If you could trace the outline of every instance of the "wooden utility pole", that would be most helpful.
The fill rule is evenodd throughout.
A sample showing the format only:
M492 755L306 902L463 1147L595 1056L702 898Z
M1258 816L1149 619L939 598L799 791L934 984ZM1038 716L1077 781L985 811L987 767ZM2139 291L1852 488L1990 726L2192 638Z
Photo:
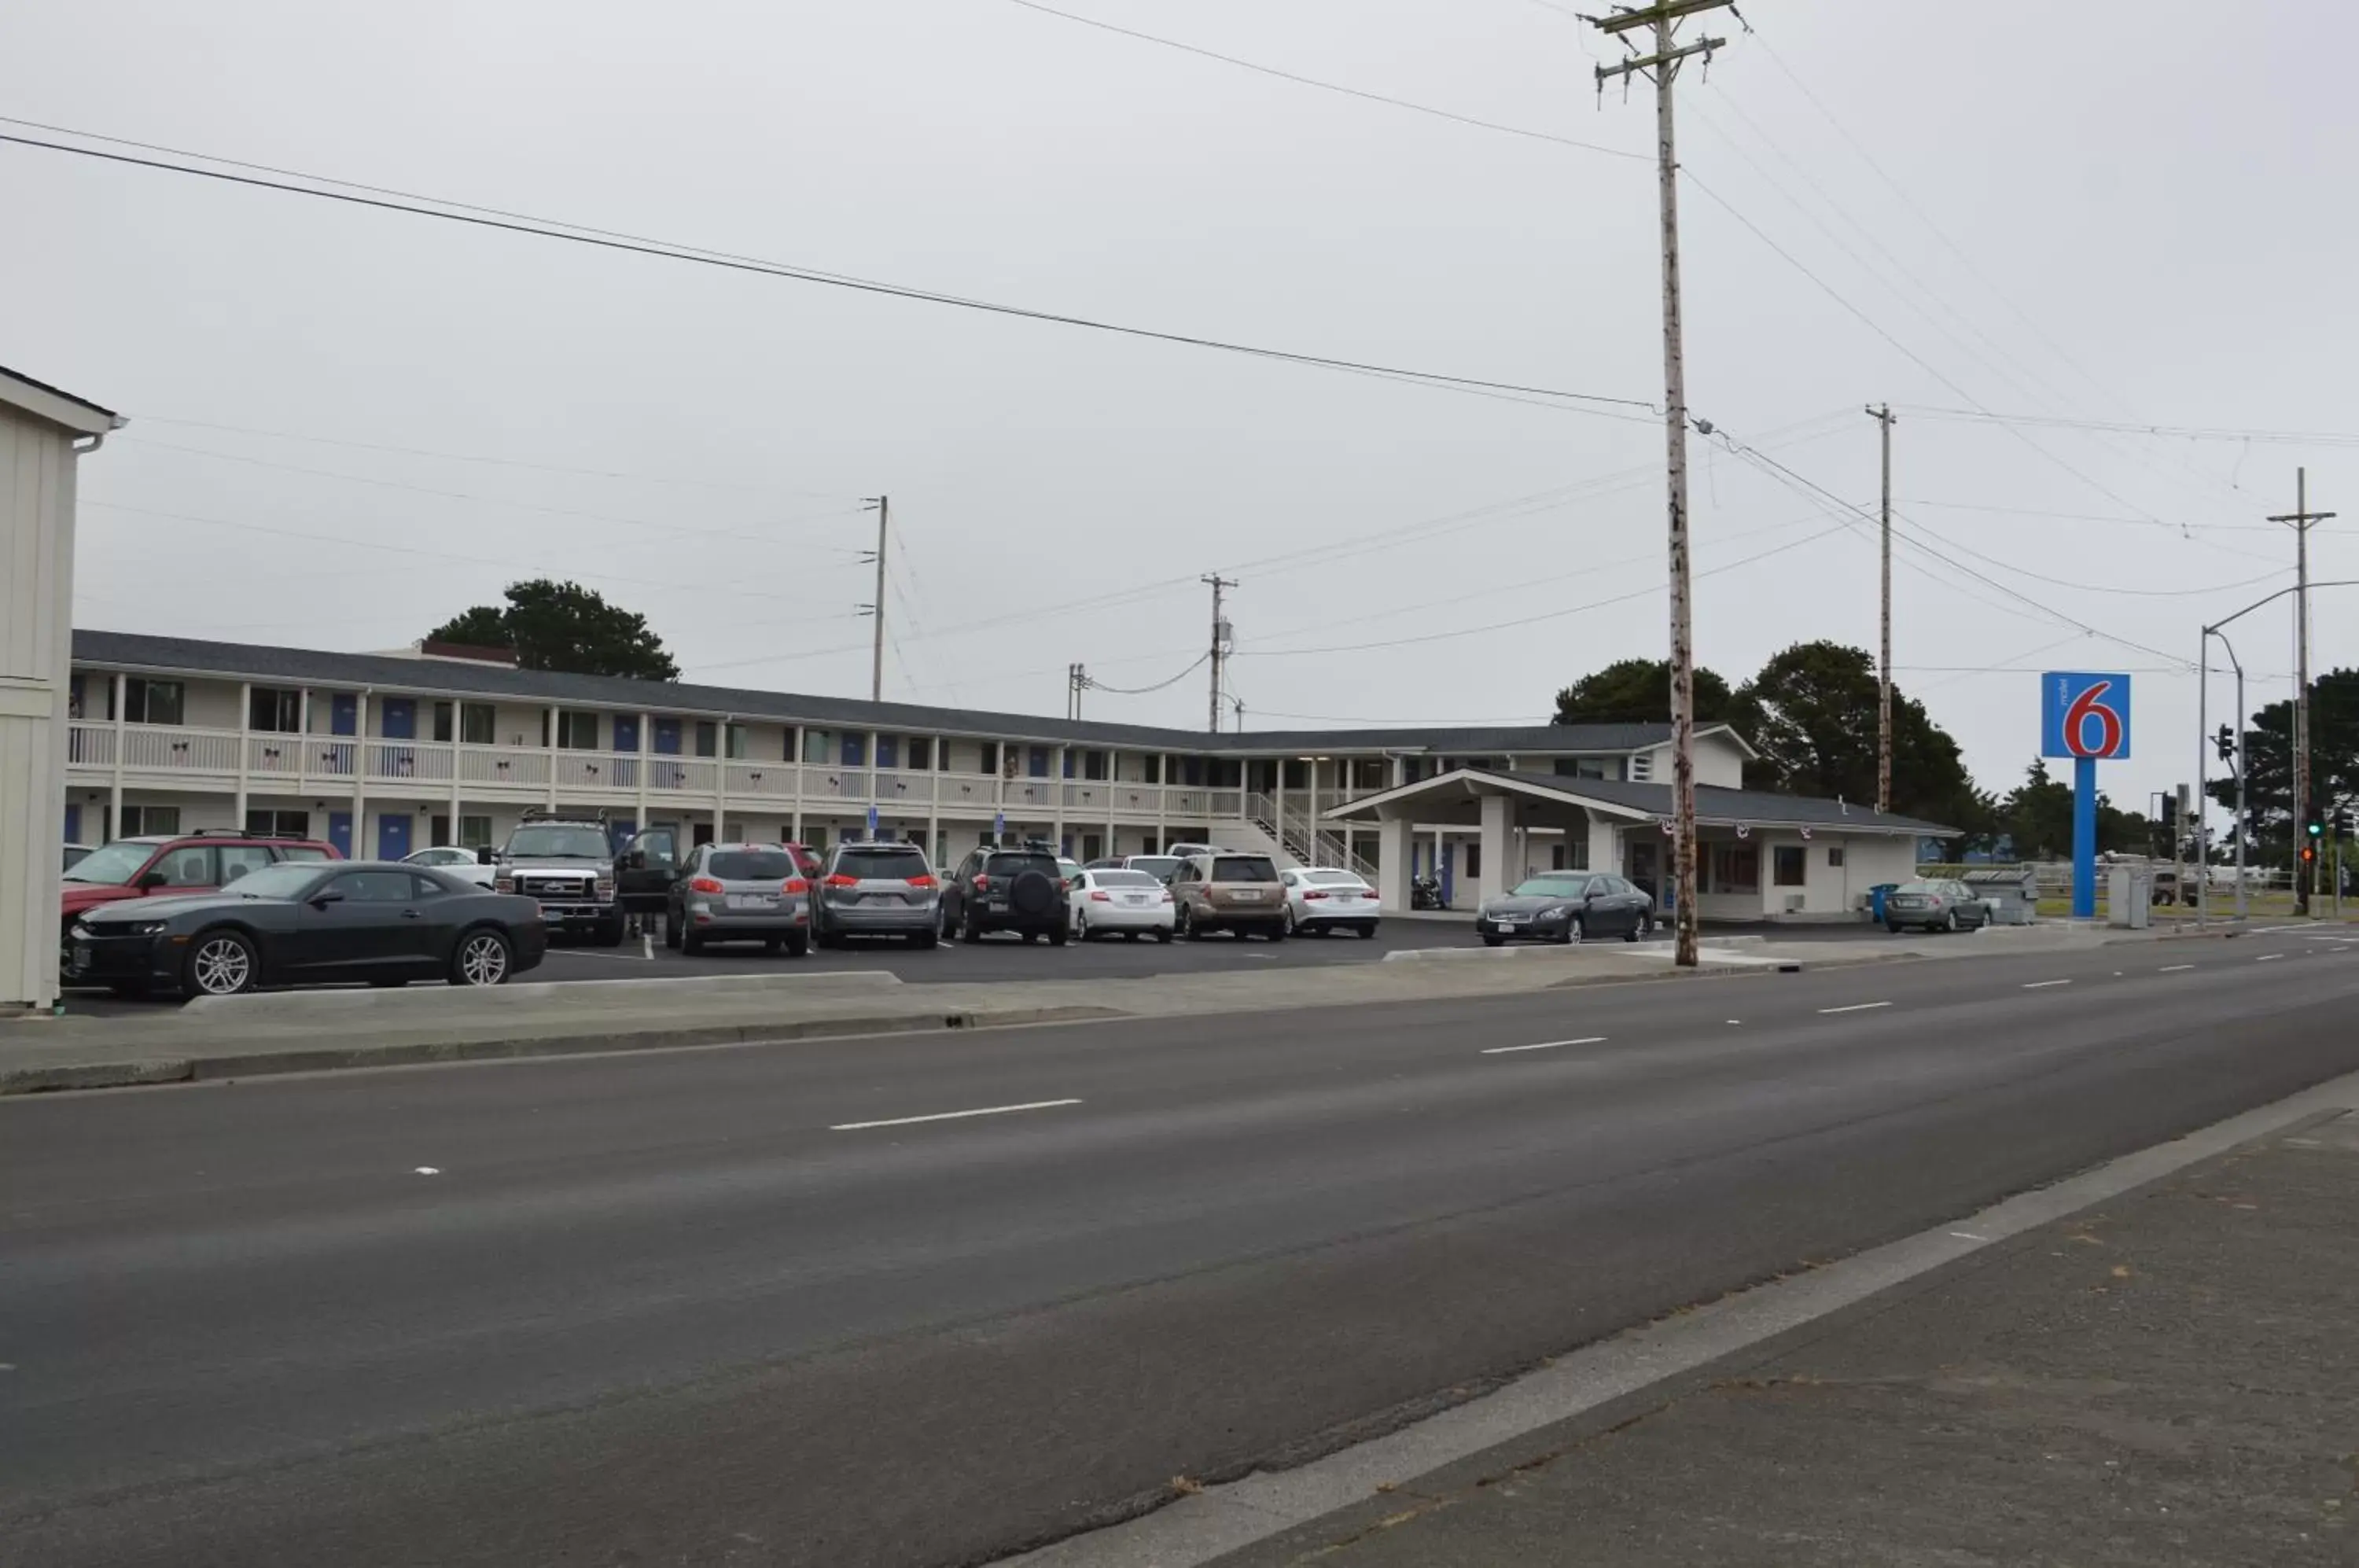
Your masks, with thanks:
M1654 4L1587 19L1606 35L1622 38L1633 56L1616 66L1596 68L1600 92L1608 80L1650 72L1657 93L1665 363L1671 661L1671 704L1674 759L1673 795L1676 964L1691 968L1699 964L1694 757L1694 670L1691 621L1690 525L1685 438L1689 418L1684 386L1673 88L1680 60L1692 56L1709 57L1727 40L1711 38L1674 49L1674 32L1681 17L1734 4L1732 0L1654 0ZM1652 27L1653 53L1640 55L1625 36L1642 27Z
M2297 468L2297 512L2271 517L2268 520L2291 525L2297 537L2296 639L2297 689L2293 724L2292 797L2293 875L2297 914L2309 915L2315 885L2316 859L2302 860L2302 850L2310 847L2307 831L2310 789L2309 636L2307 535L2310 527L2337 515L2331 512L2313 513L2308 510L2306 495L2306 468Z
M1893 666L1892 641L1892 429L1896 419L1887 404L1864 410L1880 424L1881 453L1880 647L1877 811L1880 814L1891 811L1893 752L1892 715Z
M1229 626L1223 613L1223 593L1226 588L1240 585L1213 572L1199 579L1212 586L1212 593L1210 652L1210 691L1208 706L1208 729L1216 735L1221 729L1221 704L1223 668L1230 635Z
M868 608L874 618L872 666L872 702L881 702L883 660L886 640L886 555L888 544L889 497L881 495L872 501L878 516L877 541L873 556L875 568L875 603Z

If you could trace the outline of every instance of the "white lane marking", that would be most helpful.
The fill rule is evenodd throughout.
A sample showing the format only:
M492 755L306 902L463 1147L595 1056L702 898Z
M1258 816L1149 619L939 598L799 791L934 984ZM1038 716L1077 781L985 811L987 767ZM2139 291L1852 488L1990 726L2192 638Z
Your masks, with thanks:
M1989 1238L1982 1235L1957 1230L1953 1230L1947 1234L1952 1237L1978 1242L1987 1242Z
M832 1126L828 1130L849 1131L912 1125L1075 1105L1083 1103L1076 1097L877 1120Z
M1582 1038L1497 1048L1486 1048L1480 1054L1502 1054L1605 1042L1606 1037L1584 1037Z
M2069 978L2061 978L2031 983L2025 983L2021 988L2033 989L2070 985L2073 982Z
M421 1166L415 1169L415 1173L423 1176L432 1176L440 1174L440 1169L428 1166Z
M2282 958L2284 953L2268 953L2256 956L2255 962L2268 962Z
M2197 967L2192 964L2180 964L2162 966L2158 973L2169 973L2187 971Z
M1840 1014L1886 1007L1894 1005L1888 1001L1873 1002L1818 1009L1821 1015Z
M1732 1026L1741 1025L1741 1019L1731 1018L1725 1021Z

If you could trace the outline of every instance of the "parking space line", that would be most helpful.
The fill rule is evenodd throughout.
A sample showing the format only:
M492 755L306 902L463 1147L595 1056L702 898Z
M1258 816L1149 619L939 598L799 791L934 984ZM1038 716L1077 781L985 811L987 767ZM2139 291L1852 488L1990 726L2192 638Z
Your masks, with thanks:
M833 1126L828 1131L854 1131L993 1116L1081 1105L1079 1098L1068 1098L870 1121Z
M1606 1037L1585 1037L1577 1039L1485 1049L1480 1054L1501 1054L1546 1050L1605 1042Z
M2021 988L2034 989L2070 985L2073 982L2068 978L2060 978L2024 984Z
M1818 1009L1821 1015L1840 1014L1886 1007L1894 1005L1888 1001L1877 1001Z
M2171 973L2190 970L2197 966L2192 964L2179 964L2161 966L2158 973Z

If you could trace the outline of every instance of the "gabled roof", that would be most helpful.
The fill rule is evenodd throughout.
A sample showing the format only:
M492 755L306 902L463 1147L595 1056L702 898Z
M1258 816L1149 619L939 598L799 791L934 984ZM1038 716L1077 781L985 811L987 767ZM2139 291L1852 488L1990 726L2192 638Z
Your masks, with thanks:
M1293 756L1395 750L1435 756L1500 756L1510 754L1625 754L1669 743L1669 724L1538 725L1514 728L1386 728L1210 734L1183 729L715 686L520 670L490 664L388 654L347 653L77 628L72 649L76 661L168 673L321 687L375 688L524 702L593 704L683 716L773 721L810 725L1213 755ZM1741 736L1723 724L1698 733L1720 733L1750 754Z
M1666 782L1597 779L1549 774L1458 768L1437 777L1361 798L1324 814L1330 820L1371 821L1382 806L1458 792L1516 794L1553 800L1636 822L1669 821L1674 810L1672 785ZM1838 828L1847 833L1954 837L1958 830L1923 820L1875 811L1873 807L1833 800L1699 785L1696 789L1697 822L1711 826Z
M114 412L5 366L0 366L0 403L80 435L102 435L122 426L125 421Z

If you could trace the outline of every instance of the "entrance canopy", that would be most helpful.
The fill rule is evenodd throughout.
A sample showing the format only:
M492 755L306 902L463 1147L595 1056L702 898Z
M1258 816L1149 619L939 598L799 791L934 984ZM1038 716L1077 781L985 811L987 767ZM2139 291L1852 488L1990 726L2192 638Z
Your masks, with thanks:
M1324 813L1326 820L1367 824L1399 819L1430 825L1479 824L1483 799L1496 796L1571 806L1614 822L1663 823L1673 816L1673 790L1669 783L1462 768L1360 799ZM1701 826L1841 830L1845 834L1894 834L1910 839L1955 836L1956 829L1842 800L1699 785L1695 789L1697 821Z

